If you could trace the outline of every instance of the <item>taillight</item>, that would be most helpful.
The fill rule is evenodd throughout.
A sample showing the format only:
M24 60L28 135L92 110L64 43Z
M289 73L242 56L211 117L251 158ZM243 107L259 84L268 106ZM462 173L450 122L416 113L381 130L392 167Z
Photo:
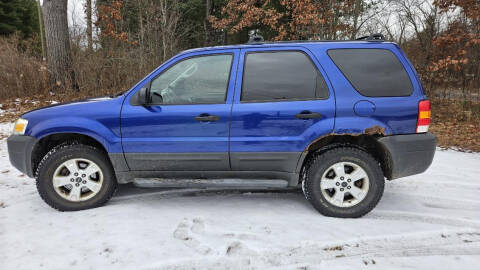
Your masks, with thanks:
M429 127L431 115L431 108L430 101L426 100L423 100L419 102L418 107L418 118L416 130L416 133L423 133L427 132Z

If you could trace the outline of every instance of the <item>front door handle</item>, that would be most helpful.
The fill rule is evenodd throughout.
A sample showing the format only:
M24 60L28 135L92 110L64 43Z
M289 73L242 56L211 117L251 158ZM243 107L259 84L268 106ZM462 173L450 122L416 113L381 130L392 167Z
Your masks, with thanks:
M295 118L300 119L314 119L321 118L322 116L322 114L316 112L306 111L308 110L304 111L303 111L297 114L295 114Z
M213 115L211 115L207 113L203 113L195 117L195 120L198 121L203 122L207 122L218 121L220 119L219 116Z

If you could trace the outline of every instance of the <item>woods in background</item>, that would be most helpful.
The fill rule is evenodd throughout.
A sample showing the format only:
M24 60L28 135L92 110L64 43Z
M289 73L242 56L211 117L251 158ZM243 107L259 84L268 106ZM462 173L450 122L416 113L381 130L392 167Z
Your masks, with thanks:
M214 45L245 43L248 39L248 30L259 29L266 40L335 40L353 39L372 33L380 32L401 46L416 67L430 96L467 101L480 100L480 2L475 0L305 0L83 0L85 23L67 27L67 0L44 0L42 4L43 21L39 19L35 0L20 0L16 1L0 0L0 44L2 64L0 98L19 96L25 93L79 93L83 95L99 95L127 89L160 64L180 51L191 48ZM43 22L45 32L47 62L43 62L39 24ZM39 70L31 77L28 70Z
M19 102L10 100L20 98L25 103L17 108L18 113L32 108L27 99L34 100L38 106L47 105L49 100L66 101L83 97L108 95L128 89L162 63L180 51L197 47L245 43L248 39L248 30L259 29L265 40L349 40L373 33L381 33L401 47L415 66L431 101L433 117L430 129L437 135L440 145L451 146L480 151L480 1L474 0L241 0L83 0L82 22L77 24L75 16L68 27L66 18L78 13L67 14L67 0L43 0L41 9L37 0L0 0L0 103L5 107Z

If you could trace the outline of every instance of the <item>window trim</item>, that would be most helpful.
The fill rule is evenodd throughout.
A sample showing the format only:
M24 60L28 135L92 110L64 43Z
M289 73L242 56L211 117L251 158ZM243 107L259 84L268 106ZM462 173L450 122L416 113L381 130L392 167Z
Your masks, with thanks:
M240 95L239 100L240 103L262 103L283 102L307 101L326 100L330 98L330 88L324 76L308 53L300 49L292 49L280 50L268 50L248 51L244 53L243 61L242 74L242 82ZM322 98L316 98L318 97L313 98L303 99L284 99L262 100L250 100L246 101L242 100L244 92L244 82L247 56L250 54L271 53L281 53L284 52L298 52L304 54L311 63L315 69L318 73L323 79L327 88L327 96Z
M148 103L144 106L161 106L184 105L203 105L226 104L228 93L230 81L232 73L233 64L235 57L235 52L226 52L224 53L220 52L218 53L206 54L202 54L190 56L185 57L173 63L158 74L156 76L149 80L147 88L147 97L150 97L150 90L152 81L156 79L175 65L187 60L195 58L210 56L224 55L228 55L232 56L231 59L227 82L224 97L224 102L222 103L215 102L209 103L178 103L174 104L154 103Z
M375 98L382 98L403 97L409 97L413 95L415 91L415 89L414 84L410 75L407 70L407 68L402 62L399 58L392 50L384 48L335 48L333 49L328 49L326 52L331 61L349 83L354 90L359 94L364 97ZM406 95L387 95L371 96L362 94L355 86L336 63L328 52L333 51L335 50L384 50L389 52L395 57L406 73L410 83L412 87L411 90L410 94Z

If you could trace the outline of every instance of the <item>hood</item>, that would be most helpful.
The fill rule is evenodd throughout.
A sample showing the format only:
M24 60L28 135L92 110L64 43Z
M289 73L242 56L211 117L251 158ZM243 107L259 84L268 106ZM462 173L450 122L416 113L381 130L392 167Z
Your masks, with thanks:
M62 103L52 104L52 105L36 109L23 114L22 117L28 120L39 119L53 118L65 116L74 116L87 117L98 116L103 113L118 112L120 111L121 105L125 96L119 96L117 97L99 97Z
M57 107L70 107L74 109L76 105L79 105L87 103L93 103L110 100L114 98L115 97L108 96L104 96L102 97L95 97L78 100L70 101L69 102L53 103L50 105L42 107L29 111L25 113L21 116L23 118L35 112L47 110Z

